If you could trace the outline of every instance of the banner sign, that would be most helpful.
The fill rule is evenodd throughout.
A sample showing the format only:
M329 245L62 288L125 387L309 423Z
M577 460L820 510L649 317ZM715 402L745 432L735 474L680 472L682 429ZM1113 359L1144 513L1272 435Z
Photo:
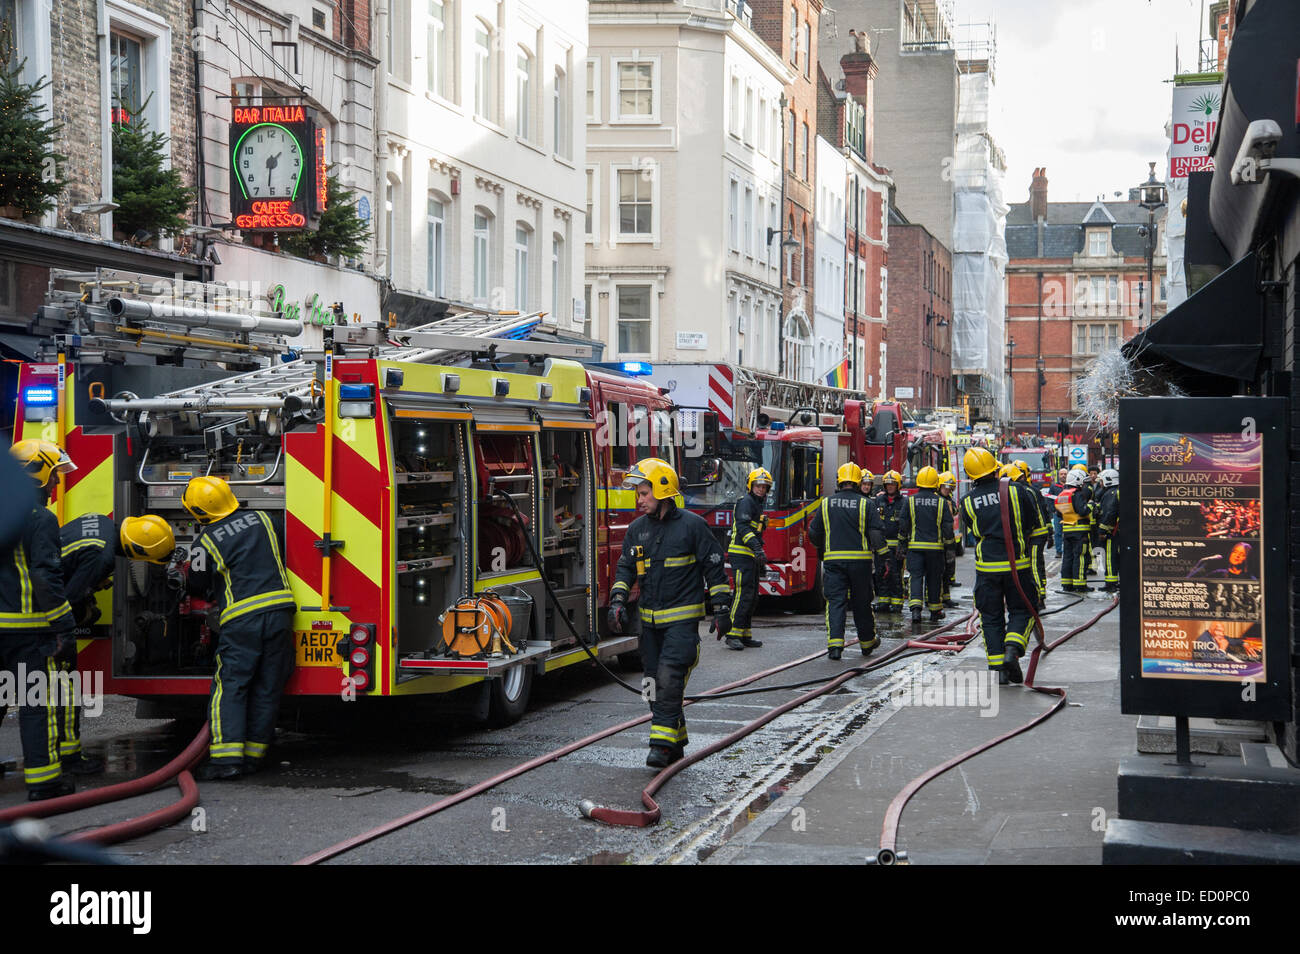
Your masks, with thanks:
M1277 399L1238 398L1214 399L1130 399L1121 403L1121 545L1123 712L1264 720L1285 718L1287 653L1285 578L1277 575L1285 566L1284 436L1285 402Z
M1213 171L1214 161L1210 154L1210 146L1214 139L1220 108L1220 94L1218 85L1201 84L1197 85L1175 86L1173 90L1169 179L1184 179L1192 171Z

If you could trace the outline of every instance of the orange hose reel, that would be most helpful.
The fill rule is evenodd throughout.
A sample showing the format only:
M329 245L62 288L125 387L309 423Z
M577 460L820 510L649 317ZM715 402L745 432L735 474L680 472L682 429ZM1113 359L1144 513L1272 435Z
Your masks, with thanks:
M519 651L509 640L513 616L506 604L498 595L489 592L476 597L467 597L457 602L442 617L442 638L448 654L464 658L468 657L501 653L504 648L513 654Z

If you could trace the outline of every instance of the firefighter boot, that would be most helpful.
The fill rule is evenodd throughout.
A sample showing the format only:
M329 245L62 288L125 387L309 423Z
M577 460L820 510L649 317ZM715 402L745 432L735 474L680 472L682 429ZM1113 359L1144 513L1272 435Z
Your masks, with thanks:
M940 621L945 618L945 614L940 610L935 610L930 612L930 622L935 623Z
M66 776L62 776L52 781L28 787L27 797L29 801L40 801L70 795L75 792L75 780Z
M763 642L752 637L747 636L742 638L740 640L744 647L755 648L762 648Z
M873 636L869 639L859 643L862 656L868 656L880 645L881 641L879 636Z
M75 755L61 758L63 771L77 776L95 775L104 771L105 764L102 759L86 757L82 752Z
M911 621L914 626L920 625L922 622L922 611L920 607L913 607L911 610Z
M1005 645L1004 652L1004 660L1001 671L1008 677L1010 683L1017 684L1023 683L1023 674L1019 662L1022 650L1019 645L1008 641Z
M732 637L728 636L725 641L726 648L733 650L742 650L746 648L746 643L737 637Z
M231 780L240 778L243 774L242 760L224 760L220 762L210 761L205 765L195 772L195 778L201 781L224 780Z
M842 647L832 647L828 649L828 658L833 661L839 661L842 657Z
M662 769L681 759L683 755L681 747L677 746L651 745L646 761L647 767Z

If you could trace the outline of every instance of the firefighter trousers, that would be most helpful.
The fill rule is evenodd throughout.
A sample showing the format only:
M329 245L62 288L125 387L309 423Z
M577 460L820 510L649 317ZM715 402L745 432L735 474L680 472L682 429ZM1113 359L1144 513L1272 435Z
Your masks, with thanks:
M1108 584L1119 584L1118 565L1117 561L1118 553L1117 543L1114 534L1106 535L1104 543L1104 581Z
M54 659L55 641L47 629L41 632L11 632L0 635L0 673L11 673L8 680L15 690L19 707L19 731L23 755L24 779L29 787L47 784L58 780L62 773L58 741L58 704L60 687L67 684L57 679L58 666ZM0 718L4 715L5 706L0 706ZM40 679L32 678L39 673Z
M1063 586L1072 586L1081 587L1086 586L1085 566L1083 561L1088 542L1088 533L1084 531L1071 532L1067 530L1064 534L1065 553L1062 559L1061 580Z
M1032 545L1035 556L1033 566L1037 593L1040 600L1045 599L1046 593L1047 577L1045 553L1047 545L1047 539L1042 539Z
M874 618L872 605L873 593L873 570L871 561L831 561L823 563L823 586L828 649L844 647L846 620L851 607L859 641L868 644L875 636Z
M942 597L946 603L950 598L951 586L955 579L957 557L956 555L955 546L947 546L944 551L944 567L942 583Z
M942 610L942 582L944 571L944 550L920 550L910 547L907 554L907 565L910 576L910 597L908 604L910 609L922 608L923 602L933 613Z
M1031 608L1021 597L1010 572L996 573L977 571L974 600L980 615L989 669L999 669L1005 661L1005 644L1012 641L1024 649L1027 644L1029 627L1032 616ZM1031 600L1036 592L1034 577L1031 569L1018 570L1021 588Z
M282 690L293 667L292 632L292 610L277 609L237 618L221 627L219 636L209 710L211 729L210 758L215 762L238 762L245 758L252 760L264 758L273 736Z
M903 577L905 560L896 555L897 546L892 546L875 560L875 588L881 604L887 604L891 610L901 611L904 605Z
M685 748L688 742L688 734L683 712L683 703L686 686L700 656L699 620L689 620L661 626L643 625L640 637L640 650L644 666L643 693L649 703L652 716L649 745Z
M80 698L69 695L61 698L57 702L58 740L60 758L70 758L79 754L82 747L80 737L81 705ZM64 642L63 649L55 654L53 658L60 673L72 674L77 672L77 653L76 640L68 637Z
M763 568L758 568L754 559L741 555L731 554L730 559L734 575L734 596L730 611L732 625L729 635L736 638L752 638L752 618L758 594L759 578Z

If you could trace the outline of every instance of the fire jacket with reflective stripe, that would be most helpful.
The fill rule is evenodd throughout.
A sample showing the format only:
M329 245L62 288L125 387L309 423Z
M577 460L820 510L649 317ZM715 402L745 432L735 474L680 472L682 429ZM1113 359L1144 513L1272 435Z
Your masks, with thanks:
M1056 507L1062 518L1064 533L1084 533L1090 530L1089 519L1090 507L1087 495L1083 488L1067 488L1057 496Z
M76 624L65 594L60 558L59 529L56 516L43 505L27 514L21 535L12 545L0 549L0 637L17 632L62 634L71 631Z
M940 494L946 505L945 526L949 528L955 528L957 519L959 515L958 505L955 499ZM950 533L950 537L945 543L945 548L955 551L956 547L956 538L955 529Z
M842 489L830 496L822 498L816 506L809 530L812 543L821 551L824 562L872 561L874 553L884 553L888 547L884 524L880 516L876 501L855 489Z
M207 561L206 570L191 574L194 587L202 588L211 581L221 603L220 623L224 625L243 616L294 606L294 599L283 563L278 540L270 520L263 511L237 510L231 515L204 528L197 542L204 548ZM220 576L220 583L211 578L214 572Z
M882 490L875 496L874 500L884 527L886 542L889 547L895 547L908 538L910 531L909 514L907 502L908 498L900 493L891 498Z
M763 549L762 533L765 523L765 518L762 514L764 502L748 492L735 504L733 526L728 553L753 557L756 550Z
M975 482L963 500L962 515L963 527L971 531L976 538L976 570L989 573L1008 573L1011 569L1011 556L1004 536L998 477L995 473ZM1013 538L1012 543L1016 569L1027 569L1032 565L1028 542L1042 521L1041 511L1033 498L1035 492L1022 484L1012 482L1009 487L1010 523Z
M954 539L951 521L944 519L950 515L945 501L936 490L921 488L908 499L908 518L910 525L910 536L904 541L909 550L943 550L946 543Z
M99 586L114 573L118 540L116 523L109 517L99 514L87 514L66 523L60 531L61 561L65 584L65 593L70 604L76 606L92 599Z
M1114 533L1117 527L1119 512L1119 487L1108 487L1101 490L1097 503L1099 512L1097 523L1099 529L1108 533Z
M663 517L642 515L633 522L626 533L611 592L611 602L626 601L634 583L639 583L638 607L642 623L657 626L698 620L706 616L706 585L708 601L717 609L726 606L732 591L725 572L723 551L703 519L694 513L672 506Z
M1052 527L1052 520L1055 513L1055 494L1048 494L1048 488L1043 487L1035 490L1044 523L1042 530L1043 536L1050 535Z

